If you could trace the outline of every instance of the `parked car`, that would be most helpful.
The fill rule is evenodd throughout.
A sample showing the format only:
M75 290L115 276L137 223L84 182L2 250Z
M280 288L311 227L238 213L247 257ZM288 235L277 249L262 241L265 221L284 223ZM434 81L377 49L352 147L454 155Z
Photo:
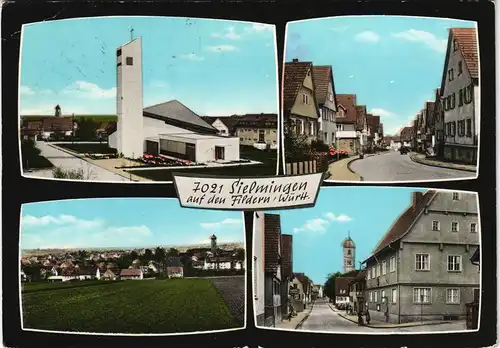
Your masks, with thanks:
M404 146L402 146L399 150L401 155L402 155L406 154L410 152L408 147Z

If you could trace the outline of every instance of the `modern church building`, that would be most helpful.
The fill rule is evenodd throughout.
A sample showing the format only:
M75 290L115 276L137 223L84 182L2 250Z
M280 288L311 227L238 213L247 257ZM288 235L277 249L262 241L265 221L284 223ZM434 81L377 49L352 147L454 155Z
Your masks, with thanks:
M174 100L143 108L142 52L142 43L140 38L136 38L117 48L116 52L117 60L117 125L108 130L109 147L114 148L126 158L137 158L142 157L144 153L167 156L198 163L206 163L215 162L222 163L240 160L239 137L218 136L218 130L203 120L200 116L178 101Z

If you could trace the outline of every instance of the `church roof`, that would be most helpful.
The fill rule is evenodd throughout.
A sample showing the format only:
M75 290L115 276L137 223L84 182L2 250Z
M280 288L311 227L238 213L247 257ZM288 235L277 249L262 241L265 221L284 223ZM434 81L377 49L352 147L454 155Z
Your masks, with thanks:
M347 237L343 242L343 247L346 248L355 248L355 244L353 240L349 237Z

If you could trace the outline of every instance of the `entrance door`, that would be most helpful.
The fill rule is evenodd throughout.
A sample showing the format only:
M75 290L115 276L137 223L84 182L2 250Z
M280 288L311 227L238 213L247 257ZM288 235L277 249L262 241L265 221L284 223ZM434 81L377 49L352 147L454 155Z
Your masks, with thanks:
M186 158L187 160L192 162L196 162L196 145L194 144L186 143Z
M263 130L259 130L259 134L258 141L260 143L264 143L265 141L265 131Z
M225 158L225 148L220 146L216 146L215 149L215 160L224 160Z

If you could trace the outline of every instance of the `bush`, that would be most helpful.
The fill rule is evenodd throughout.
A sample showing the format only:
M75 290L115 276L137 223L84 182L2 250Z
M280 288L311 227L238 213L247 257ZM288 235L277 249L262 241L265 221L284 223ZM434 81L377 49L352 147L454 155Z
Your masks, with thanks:
M311 142L311 147L312 151L317 152L328 152L329 150L329 146L321 141L316 139Z
M85 177L83 169L79 169L73 170L70 169L66 170L61 167L57 167L53 169L53 177L55 178L62 179L66 179L83 180L86 178Z
M311 145L308 141L307 136L303 135L297 135L293 134L288 134L285 138L285 152L286 162L290 163L310 160L312 152L311 149Z

